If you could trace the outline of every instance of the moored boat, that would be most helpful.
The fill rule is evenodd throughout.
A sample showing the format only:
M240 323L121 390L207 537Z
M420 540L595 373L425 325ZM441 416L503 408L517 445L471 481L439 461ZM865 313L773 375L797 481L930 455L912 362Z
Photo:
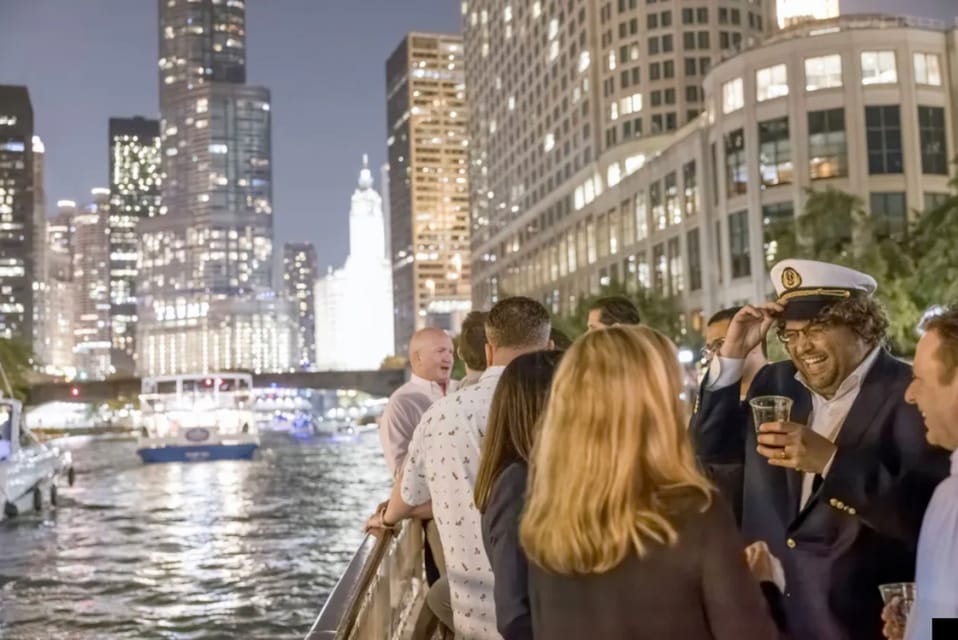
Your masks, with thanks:
M16 516L28 510L41 511L45 505L56 506L58 498L57 483L65 481L72 485L74 480L71 452L56 446L41 442L24 426L22 418L22 403L12 398L0 398L0 502L2 506L0 520Z
M252 375L240 373L217 373L164 376L143 379L140 399L143 424L138 442L137 454L147 463L251 459L259 446L260 442L251 400Z

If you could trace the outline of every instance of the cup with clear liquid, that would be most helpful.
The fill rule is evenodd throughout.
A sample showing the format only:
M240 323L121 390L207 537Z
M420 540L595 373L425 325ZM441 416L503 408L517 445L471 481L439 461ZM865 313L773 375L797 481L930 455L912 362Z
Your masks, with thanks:
M785 396L771 395L753 397L749 402L752 411L755 431L758 433L760 425L764 423L781 422L788 422L790 419L790 414L793 403L792 399Z

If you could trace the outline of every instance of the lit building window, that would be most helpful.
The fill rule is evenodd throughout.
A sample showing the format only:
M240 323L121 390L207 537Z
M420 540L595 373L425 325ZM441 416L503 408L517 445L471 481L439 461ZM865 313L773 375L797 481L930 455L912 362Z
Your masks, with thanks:
M756 72L756 97L757 101L763 101L788 95L787 72L786 64L779 64L774 66L761 69Z
M894 51L863 51L861 55L862 85L879 84L897 83L896 57Z
M941 86L942 82L938 55L929 53L914 53L914 64L915 82L919 84L923 84L935 86Z
M610 71L615 70L616 66L616 62L615 51L609 53L608 60L608 68Z
M588 50L580 52L578 64L578 70L580 73L586 71L590 65L590 53Z
M548 133L545 138L544 147L545 152L550 152L555 146L555 137L553 133Z
M559 28L559 23L557 18L552 18L549 23L548 38L550 41L556 38L558 34Z
M618 184L621 179L621 168L619 163L613 163L608 167L607 174L607 183L610 188Z
M811 91L842 86L842 65L841 54L823 56L805 59L806 90Z
M723 113L730 113L744 107L744 95L742 78L736 78L723 85Z

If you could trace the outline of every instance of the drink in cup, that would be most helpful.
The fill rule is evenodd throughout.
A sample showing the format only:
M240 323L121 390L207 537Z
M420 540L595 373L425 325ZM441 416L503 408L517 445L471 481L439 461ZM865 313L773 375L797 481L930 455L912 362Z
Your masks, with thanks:
M790 413L793 402L791 398L785 396L771 395L753 397L749 403L753 412L754 427L757 433L761 424L765 423L780 422L788 422L790 419Z

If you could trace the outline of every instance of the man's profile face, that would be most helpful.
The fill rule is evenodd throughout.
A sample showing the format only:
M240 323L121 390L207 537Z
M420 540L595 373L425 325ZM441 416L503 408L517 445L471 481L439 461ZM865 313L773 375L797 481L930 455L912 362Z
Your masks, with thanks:
M870 350L870 346L857 334L845 325L823 325L804 320L800 321L788 320L780 334L787 338L786 348L793 362L811 389L820 395L829 398L833 396L841 384L861 362Z
M595 330L607 328L609 326L601 322L602 309L593 309L589 311L587 322L587 327L590 332Z
M923 418L927 431L927 438L930 443L951 450L958 449L958 375L954 375L950 380L945 380L943 374L943 366L936 354L942 340L936 331L929 331L922 337L917 346L913 367L913 378L905 394L906 401L917 406Z

